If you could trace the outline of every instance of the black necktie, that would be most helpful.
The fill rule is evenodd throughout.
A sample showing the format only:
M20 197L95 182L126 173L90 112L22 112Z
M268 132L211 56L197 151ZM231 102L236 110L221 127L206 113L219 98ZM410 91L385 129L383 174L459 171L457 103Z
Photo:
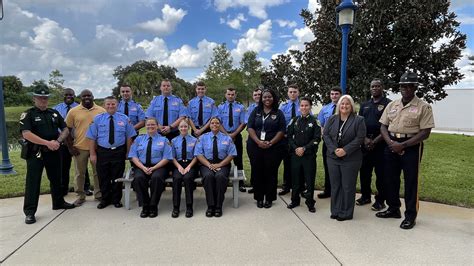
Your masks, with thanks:
M151 155L152 141L152 137L150 137L149 136L148 141L146 152L146 166L150 166L151 164Z
M125 102L124 113L124 114L128 116L129 115L128 102Z
M232 127L234 126L233 117L233 110L232 103L229 103L229 116L228 121L229 127L233 128Z
M336 112L336 106L334 103L332 110L332 114L335 114Z
M291 114L291 118L294 118L296 115L296 107L294 101L292 104Z
M198 120L199 126L202 127L203 123L203 106L202 99L200 99L199 102Z
M70 104L67 104L66 107L66 114L68 114L68 112L69 112L71 108Z
M219 159L218 154L218 153L217 136L214 136L213 143L213 162L216 163L217 163Z
M110 119L109 122L109 143L111 146L114 142L114 123L113 116L110 116L109 119Z
M186 139L187 138L183 137L182 142L182 160L185 161L187 160L186 148L187 142L186 144Z
M166 96L164 99L163 117L163 126L168 126L168 99Z

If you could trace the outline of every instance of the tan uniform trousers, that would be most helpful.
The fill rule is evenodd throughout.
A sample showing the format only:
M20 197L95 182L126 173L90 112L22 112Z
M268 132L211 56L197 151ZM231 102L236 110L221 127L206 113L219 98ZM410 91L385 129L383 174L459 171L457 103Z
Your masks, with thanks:
M75 178L76 182L75 186L75 190L77 193L79 199L85 199L86 197L84 190L85 175L88 165L90 153L89 150L84 150L78 149L79 155L73 157L75 165ZM92 168L93 178L94 194L94 198L100 200L101 195L98 176L96 170L96 166L91 163Z

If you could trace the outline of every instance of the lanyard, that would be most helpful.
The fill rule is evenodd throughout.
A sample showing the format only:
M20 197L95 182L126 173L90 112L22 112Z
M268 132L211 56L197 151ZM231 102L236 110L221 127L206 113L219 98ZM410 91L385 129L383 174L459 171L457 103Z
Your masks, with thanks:
M270 113L265 116L263 112L262 117L262 128L261 132L265 132L265 124L264 124L266 119L270 116Z
M349 118L347 118L343 123L341 127L339 129L337 142L338 140L338 142L341 141L343 132L343 127L344 129L345 124Z

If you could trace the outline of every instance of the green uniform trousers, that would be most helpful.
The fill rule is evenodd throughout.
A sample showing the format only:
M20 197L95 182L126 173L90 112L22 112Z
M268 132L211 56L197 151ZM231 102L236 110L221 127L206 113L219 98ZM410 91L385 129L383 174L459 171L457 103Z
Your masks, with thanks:
M316 174L316 154L310 154L304 155L300 157L293 153L291 156L292 182L292 194L291 199L293 203L298 204L300 203L300 192L302 186L301 182L305 182L307 189L306 195L306 199L305 203L309 206L314 206L315 202L314 197L314 190ZM302 174L304 176L299 176Z
M34 215L37 210L40 192L41 181L43 170L45 167L48 178L50 182L50 186L53 208L56 206L62 206L64 201L61 189L61 168L59 164L60 160L60 155L59 151L53 151L49 152L41 152L41 158L37 158L35 155L26 160L27 165L27 169L25 191L24 204L23 208L25 215Z

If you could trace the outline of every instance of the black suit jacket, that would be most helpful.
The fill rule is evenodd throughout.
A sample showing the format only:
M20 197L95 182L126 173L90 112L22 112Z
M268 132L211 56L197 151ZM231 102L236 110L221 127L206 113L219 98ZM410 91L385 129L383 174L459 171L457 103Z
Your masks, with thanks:
M346 154L342 159L346 161L353 160L362 160L362 156L361 145L363 144L366 133L366 127L363 117L355 114L351 114L348 119L343 129L342 136L340 143ZM339 127L340 115L334 115L329 118L324 127L323 138L328 150L327 156L334 159L340 158L336 156L335 151L338 147L338 143L337 139L339 131Z

